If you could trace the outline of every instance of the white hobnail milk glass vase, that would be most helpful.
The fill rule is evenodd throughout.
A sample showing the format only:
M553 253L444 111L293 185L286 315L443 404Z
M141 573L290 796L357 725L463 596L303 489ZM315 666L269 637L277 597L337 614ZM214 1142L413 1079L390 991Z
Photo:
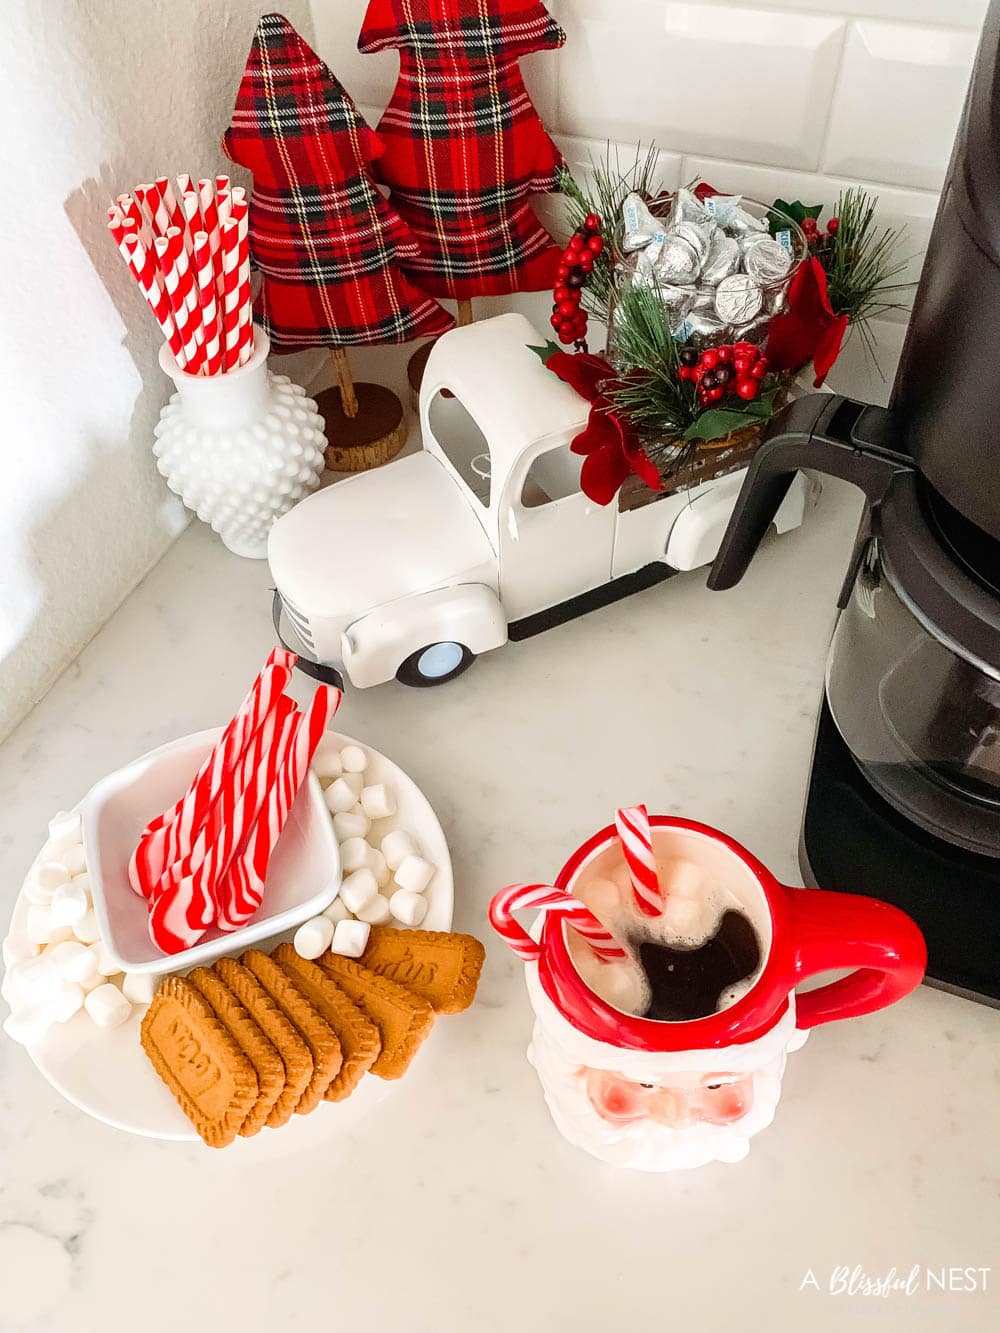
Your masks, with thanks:
M255 325L253 356L244 366L224 374L197 377L182 370L166 344L160 349L160 366L178 388L160 414L153 450L159 471L186 506L217 532L228 549L245 558L266 559L268 532L275 521L318 486L324 463L325 434L315 403L300 386L268 369L269 338Z

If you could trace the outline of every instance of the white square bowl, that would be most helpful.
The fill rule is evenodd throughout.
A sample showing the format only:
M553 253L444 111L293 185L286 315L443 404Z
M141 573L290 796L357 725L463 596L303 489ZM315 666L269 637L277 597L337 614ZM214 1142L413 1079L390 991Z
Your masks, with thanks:
M341 873L339 850L318 780L311 772L294 800L286 824L270 858L262 904L247 926L228 933L211 927L194 947L174 954L163 954L148 937L148 902L132 890L128 877L128 863L145 825L182 797L221 732L218 728L186 736L152 751L95 784L82 803L84 849L97 919L106 949L124 971L139 973L177 972L208 963L293 928L324 910L339 892Z

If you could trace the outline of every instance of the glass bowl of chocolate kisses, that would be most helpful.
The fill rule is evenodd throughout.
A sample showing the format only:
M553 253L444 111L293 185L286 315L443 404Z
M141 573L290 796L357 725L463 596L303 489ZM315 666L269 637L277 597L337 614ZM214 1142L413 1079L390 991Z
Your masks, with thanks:
M677 344L698 348L738 341L763 346L769 320L784 309L790 281L808 253L807 239L797 223L774 207L741 195L704 194L684 188L648 202L635 193L626 196L613 238L616 289L627 283L647 287L658 295L664 306L664 317ZM610 321L612 358L614 353L614 316Z

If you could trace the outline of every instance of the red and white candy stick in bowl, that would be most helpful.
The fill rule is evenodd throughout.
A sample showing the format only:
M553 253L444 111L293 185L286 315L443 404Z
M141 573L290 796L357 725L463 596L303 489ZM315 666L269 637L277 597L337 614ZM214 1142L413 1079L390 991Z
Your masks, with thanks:
M250 362L254 349L247 204L244 191L230 188L228 177L200 180L194 186L189 175L178 176L176 193L168 177L134 187L132 194L121 194L108 210L108 227L181 369L200 377L231 372Z

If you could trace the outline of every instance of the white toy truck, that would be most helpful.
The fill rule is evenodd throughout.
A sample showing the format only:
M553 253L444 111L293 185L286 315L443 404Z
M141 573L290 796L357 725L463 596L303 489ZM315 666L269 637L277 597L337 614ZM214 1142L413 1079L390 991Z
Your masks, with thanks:
M340 672L357 688L397 680L422 687L449 681L467 669L477 656L682 571L705 565L714 558L744 476L742 469L628 510L592 502L579 488L582 459L568 448L587 421L590 404L545 367L532 348L545 340L523 315L508 314L455 329L439 338L428 359L420 394L421 451L314 493L278 521L269 533L268 559L277 590L276 612L283 607L307 656ZM799 474L775 519L781 533L802 523L808 488Z

